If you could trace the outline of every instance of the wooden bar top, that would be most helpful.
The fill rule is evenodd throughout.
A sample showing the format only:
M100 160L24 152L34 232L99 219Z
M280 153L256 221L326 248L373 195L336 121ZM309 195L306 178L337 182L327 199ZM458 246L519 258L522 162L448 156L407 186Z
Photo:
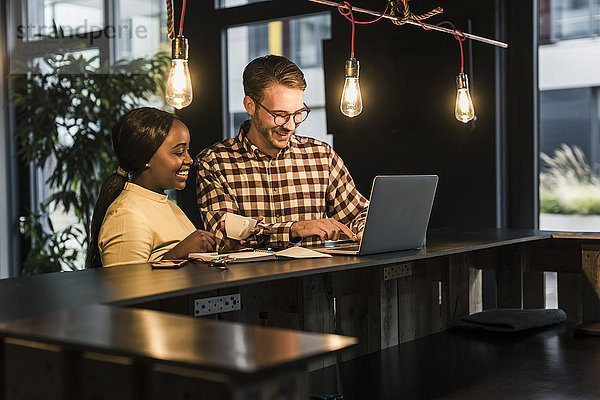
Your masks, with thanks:
M338 335L301 332L283 329L265 328L229 322L201 319L148 310L93 305L69 310L65 310L0 323L0 336L37 341L61 346L75 351L91 351L161 362L165 364L236 374L249 374L305 362L312 358L357 344L357 339Z
M552 238L563 239L577 239L592 240L596 240L600 239L600 234L596 233L585 233L575 232L571 233L567 232L562 232L558 233L552 233Z
M190 263L177 270L153 270L149 264L131 265L33 276L0 280L0 321L55 311L71 309L94 304L105 304L123 306L241 285L373 266L393 264L526 242L552 239L552 233L530 230L502 230L498 229L463 231L446 230L432 230L428 236L427 246L421 249L386 253L366 256L336 256L328 258L259 262L232 264L228 270L218 270L199 263Z

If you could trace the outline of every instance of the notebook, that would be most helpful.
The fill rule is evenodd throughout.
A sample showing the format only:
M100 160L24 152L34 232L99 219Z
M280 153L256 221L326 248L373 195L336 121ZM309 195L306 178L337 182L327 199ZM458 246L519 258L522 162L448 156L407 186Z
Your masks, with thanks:
M438 180L438 175L394 175L392 176L376 176L373 182L367 215L361 243L353 242L340 243L336 242L325 242L325 245L311 248L321 252L331 254L364 255L419 248L425 245L426 234Z
M208 253L189 253L188 258L193 261L208 262L213 262L218 259L225 257L228 263L236 263L285 259L316 258L332 257L328 255L304 247L294 246L278 251L272 251L260 249L254 250L250 249L246 249L239 251L224 253L218 253L214 252Z

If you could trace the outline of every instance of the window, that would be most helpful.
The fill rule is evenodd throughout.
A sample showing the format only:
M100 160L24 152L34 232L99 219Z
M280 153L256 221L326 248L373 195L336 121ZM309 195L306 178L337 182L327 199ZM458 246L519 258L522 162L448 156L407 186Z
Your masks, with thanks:
M600 34L600 0L554 0L552 4L551 14L553 37L556 40L561 40L583 38L593 36Z
M600 229L600 190L597 183L600 179L600 125L599 116L600 70L594 67L600 59L600 48L595 40L563 41L554 45L540 45L539 50L539 61L540 153L540 229L582 231L596 231ZM573 38L598 34L597 25L600 0L540 0L540 20L548 19L547 9L551 9L554 37ZM553 167L546 161L554 158ZM592 21L594 21L596 32L592 32ZM541 31L541 37L548 32Z
M260 2L267 1L269 0L215 0L215 7L216 9L227 8L236 7L250 4Z
M320 45L321 41L330 38L330 26L329 15L323 15L323 16L292 19L290 22L290 27L293 37L297 39L291 42L291 58L295 59L298 65L301 69L308 68L317 68L321 66L323 62L322 55L322 49ZM307 45L312 43L316 45Z
M592 24L592 28L594 31L596 35L600 35L600 0L595 0L595 6L593 9Z
M39 39L39 35L48 35L52 33L53 22L57 25L63 27L65 35L69 35L82 34L100 29L104 26L104 0L88 0L84 1L68 0L27 0L27 13L26 40L35 40Z
M293 61L303 70L307 84L305 95L305 103L312 109L309 118L298 128L297 133L304 136L314 137L331 144L331 136L326 133L324 77L321 41L330 38L331 22L329 13L276 20L227 28L225 41L227 60L226 80L223 84L227 85L227 96L226 117L224 130L226 138L237 136L240 125L248 116L243 107L243 93L242 74L245 67L253 58L269 54L283 55Z
M540 208L539 229L586 232L600 231L600 122L600 70L594 67L600 59L600 50L595 40L570 41L566 39L579 39L597 36L600 32L600 0L540 0L540 33L539 64L540 150L542 154L540 161ZM555 272L546 272L546 308L557 308L557 277ZM560 40L564 41L554 45L546 45ZM547 163L551 156L553 166Z
M128 58L149 57L160 51L170 51L169 43L166 32L166 5L165 0L27 0L27 24L21 28L23 38L28 41L41 40L40 35L51 35L53 31L53 24L63 29L65 36L72 36L83 39L92 32L98 32L92 40L99 42L107 39L111 41L110 46L115 48L113 57L103 53L103 57L113 60ZM115 10L109 18L106 14L106 7ZM87 44L93 46L90 42L88 37ZM108 47L104 50L108 52Z
M170 42L167 36L166 27L167 23L166 18L166 2L163 0L120 0L118 6L118 17L119 22L117 36L117 59L127 58L150 57L160 51L165 51L170 52Z
M53 24L63 29L64 35L80 49L70 54L88 59L98 57L95 61L96 67L106 61L110 62L126 58L150 57L162 50L170 50L170 44L166 32L166 5L164 0L24 0L23 11L24 20L18 33L11 60L11 73L23 73L28 72L15 70L12 63L17 58L23 62L18 64L26 67L40 61L39 56L54 48L54 41L43 38L39 35L51 35L53 31ZM39 204L53 194L53 190L46 182L51 173L55 168L56 160L50 159L43 168L35 170L31 177L31 204L29 208L36 210ZM76 223L77 219L73 211L67 212L60 206L49 209L49 217L55 232L69 226L75 226L83 231L83 226ZM61 146L70 147L73 138L64 127L58 134ZM85 255L77 242L73 241L66 246L78 250L78 265L83 268Z

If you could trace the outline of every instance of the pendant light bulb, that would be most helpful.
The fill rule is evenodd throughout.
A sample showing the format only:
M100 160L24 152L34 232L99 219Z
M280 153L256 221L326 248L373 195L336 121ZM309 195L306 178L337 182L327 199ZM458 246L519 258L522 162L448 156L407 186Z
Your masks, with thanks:
M472 100L470 95L468 83L468 78L465 73L461 73L456 77L457 87L457 93L455 109L455 116L457 120L461 122L466 123L474 118L475 113Z
M188 63L188 42L186 37L180 35L175 37L172 43L172 62L166 85L166 89L165 98L168 104L178 109L182 109L191 103L193 98L191 81Z
M347 60L345 66L345 80L340 105L340 109L343 114L349 117L353 117L359 115L362 111L363 108L362 99L359 82L359 61L352 57L351 59Z

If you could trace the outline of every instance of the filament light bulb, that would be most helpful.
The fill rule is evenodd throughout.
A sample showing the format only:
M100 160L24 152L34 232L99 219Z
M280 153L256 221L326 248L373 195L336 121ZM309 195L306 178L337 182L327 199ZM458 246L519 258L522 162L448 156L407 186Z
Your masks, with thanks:
M359 115L362 111L363 108L362 99L359 82L359 61L352 57L351 59L347 60L345 66L345 80L341 99L340 108L341 112L348 117L353 117Z
M167 81L166 88L165 98L168 104L178 109L182 109L191 103L193 98L191 81L188 63L188 40L183 36L176 36L172 43L172 62Z
M457 93L455 109L455 116L457 120L461 122L466 123L474 118L475 113L472 101L469 90L468 82L468 78L466 74L461 73L456 77L457 87Z

